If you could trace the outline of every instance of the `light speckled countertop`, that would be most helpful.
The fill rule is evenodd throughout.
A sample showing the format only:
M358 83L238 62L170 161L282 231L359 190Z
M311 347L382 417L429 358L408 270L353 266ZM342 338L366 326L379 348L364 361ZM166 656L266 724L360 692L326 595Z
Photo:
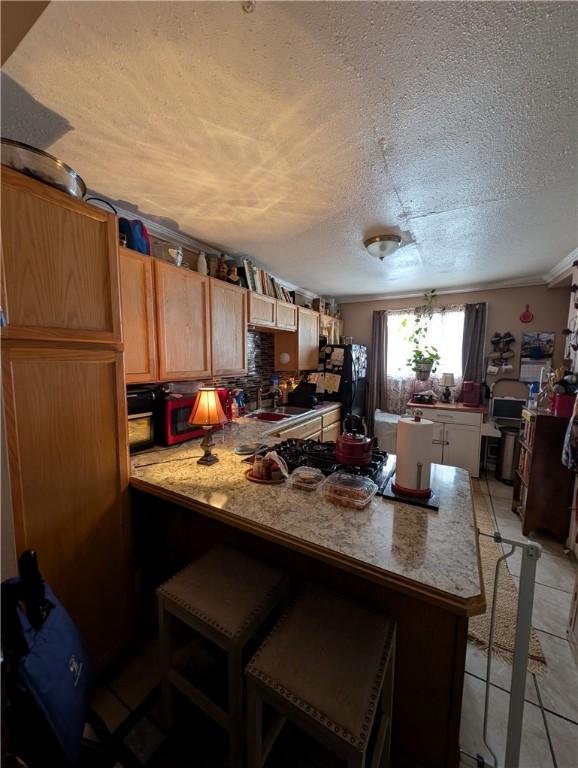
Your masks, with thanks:
M137 454L132 460L131 484L138 489L157 495L308 554L336 564L380 583L433 600L460 614L474 615L485 610L469 476L464 469L433 465L431 485L439 493L440 509L435 512L377 497L362 511L336 506L323 500L320 494L290 489L286 484L268 486L248 482L243 475L248 466L232 449L242 442L261 441L272 445L279 440L270 433L304 420L299 418L273 423L245 417L214 436L219 463L209 466L198 465L197 460L202 454L198 439L171 448ZM336 405L328 403L317 408L320 413Z

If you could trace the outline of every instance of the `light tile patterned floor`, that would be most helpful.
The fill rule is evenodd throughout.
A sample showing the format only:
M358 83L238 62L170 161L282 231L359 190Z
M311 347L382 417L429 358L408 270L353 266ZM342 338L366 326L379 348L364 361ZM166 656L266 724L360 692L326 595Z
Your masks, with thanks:
M578 768L578 670L566 639L565 631L569 613L575 565L565 554L561 545L551 540L539 539L545 549L538 566L533 618L548 664L543 676L528 675L520 768ZM115 734L121 765L126 768L219 768L224 762L212 751L211 740L206 737L212 726L194 715L189 722L196 741L207 741L209 750L200 756L197 750L191 753L191 739L187 738L183 744L166 739L158 694L159 671L155 638L143 643L139 652L113 673L95 695L93 705L107 729ZM460 742L463 749L472 755L481 754L492 765L482 739L482 727L487 657L474 645L469 645L467 654ZM498 756L501 768L505 749L511 666L495 658L492 667L491 712L489 723L489 738ZM511 510L511 488L492 479L481 479L481 489L485 493L497 527L504 536L522 538L520 520ZM474 768L477 761L463 754L462 768ZM515 581L519 572L519 558L510 564ZM294 767L288 757L275 765ZM222 741L222 736L217 732L213 740Z
M568 621L576 564L564 551L563 546L549 538L533 537L543 545L543 553L538 564L533 620L547 660L547 668L542 675L527 675L526 698L520 768L578 768L578 668L566 638L566 626ZM482 729L487 657L470 643L467 656L460 741L463 750L473 755L480 754L492 765L489 753L482 741ZM495 658L492 663L489 728L487 734L502 767L505 750L511 667ZM480 479L480 484L496 523L496 528L505 536L516 539L523 539L520 520L511 510L512 489L491 477ZM507 561L516 582L519 575L520 557L516 556ZM464 754L461 759L463 768L476 767L476 761Z

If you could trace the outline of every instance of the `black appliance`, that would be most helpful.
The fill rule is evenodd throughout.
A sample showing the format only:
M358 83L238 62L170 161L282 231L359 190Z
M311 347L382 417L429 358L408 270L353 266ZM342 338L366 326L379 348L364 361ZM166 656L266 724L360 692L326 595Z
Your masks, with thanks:
M307 407L312 407L318 404L318 400L316 394L316 384L305 382L307 381L301 381L293 391L288 393L288 403L291 405Z
M133 388L127 390L128 430L129 453L136 453L153 447L155 443L155 417L157 406L157 392L155 388Z
M421 393L414 393L411 397L411 402L414 404L435 405L434 399L432 395Z
M324 400L341 402L343 415L351 414L363 417L366 415L368 382L367 377L367 346L358 344L327 344L321 346L320 355L320 368L325 372L325 391L323 395ZM328 374L332 374L339 377L339 382L337 391L331 393Z
M385 451L373 450L371 461L368 466L362 467L349 465L345 466L338 463L336 457L336 442L327 442L323 443L308 439L289 439L270 447L263 448L257 453L262 456L273 449L286 463L290 473L300 466L314 467L321 470L323 474L328 475L339 470L354 474L368 477L374 481L378 480L387 462L388 455ZM245 460L249 463L253 461L253 456Z

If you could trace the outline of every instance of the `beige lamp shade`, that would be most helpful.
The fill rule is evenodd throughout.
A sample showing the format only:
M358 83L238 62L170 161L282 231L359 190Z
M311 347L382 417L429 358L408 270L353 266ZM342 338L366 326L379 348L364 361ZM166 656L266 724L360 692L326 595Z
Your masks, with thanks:
M455 382L453 373L443 373L441 377L440 382L441 386L448 387L455 387Z
M214 426L225 423L227 419L222 407L216 388L201 388L199 391L189 419L189 424L204 426Z

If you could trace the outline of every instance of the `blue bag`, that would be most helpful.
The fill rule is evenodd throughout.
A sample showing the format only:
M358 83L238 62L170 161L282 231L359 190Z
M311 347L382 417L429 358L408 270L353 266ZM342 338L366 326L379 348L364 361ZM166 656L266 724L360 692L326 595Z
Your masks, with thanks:
M85 726L88 704L88 657L76 628L69 616L48 585L44 583L46 599L52 606L40 630L36 631L30 624L21 607L15 607L27 650L16 662L16 683L30 694L53 732L69 762L74 764L79 758L83 731ZM4 583L15 588L19 585L20 579L16 578Z
M151 251L150 242L150 238L144 224L139 220L129 220L123 217L118 218L119 232L126 236L127 247L133 250L149 255Z

